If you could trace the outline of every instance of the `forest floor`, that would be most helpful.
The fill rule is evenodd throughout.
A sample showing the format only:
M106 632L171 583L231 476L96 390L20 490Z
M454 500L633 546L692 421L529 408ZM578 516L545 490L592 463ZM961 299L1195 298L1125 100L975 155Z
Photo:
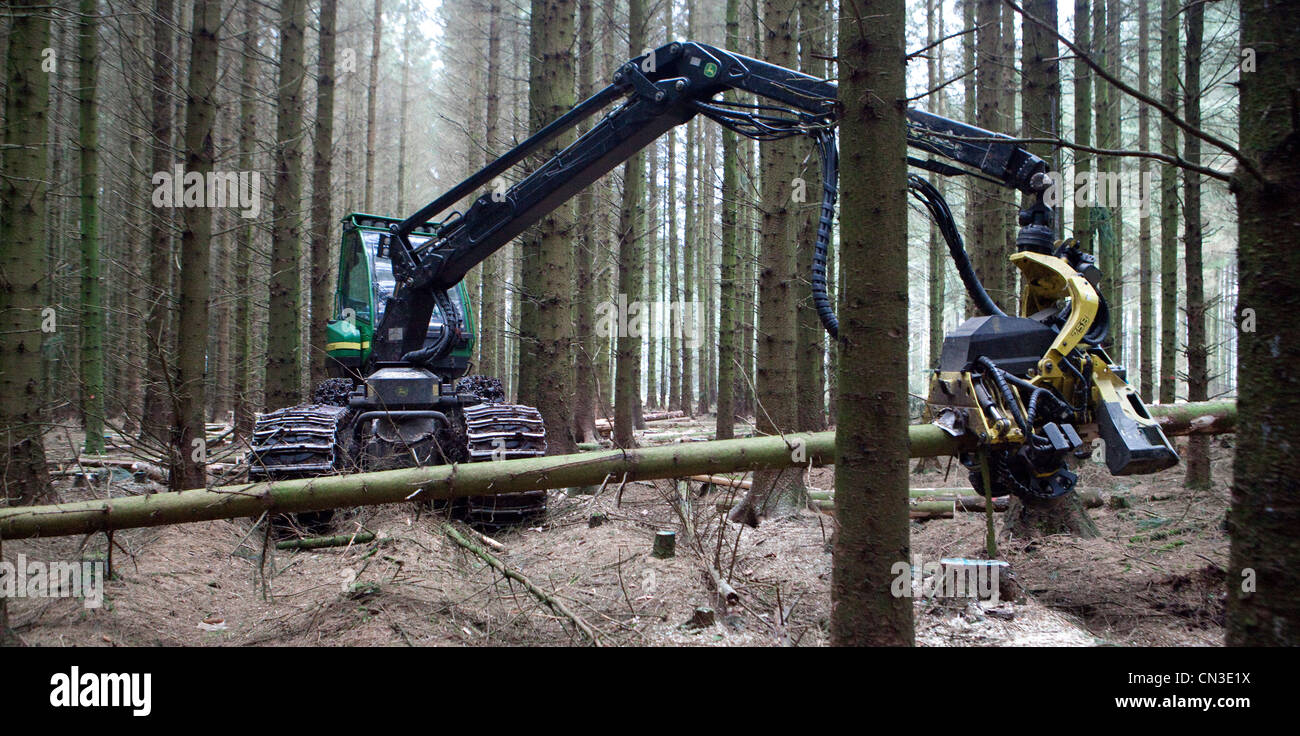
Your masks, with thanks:
M412 506L383 506L338 512L333 522L335 533L373 530L380 542L302 552L270 550L263 565L263 532L249 518L120 531L114 534L113 573L100 608L88 609L76 598L11 599L9 620L20 644L35 646L422 645L582 645L587 635L445 536L439 516ZM673 482L609 484L596 496L552 494L549 514L538 526L494 533L504 550L493 553L583 619L604 645L819 646L829 640L832 516L810 511L790 519L764 521L757 530L722 522L719 506L732 492L690 486L692 537L684 535ZM1214 487L1205 493L1183 490L1181 466L1153 476L1113 478L1096 462L1085 461L1079 486L1128 499L1127 509L1106 505L1089 511L1102 535L1089 541L1069 536L1000 541L1000 549L1026 596L995 610L964 600L915 597L916 643L926 646L1119 645L1197 646L1222 644L1228 542L1223 523L1229 495L1232 436L1213 440ZM957 513L954 518L912 522L912 554L924 564L946 557L984 558L985 518L982 513ZM55 560L105 559L106 536L4 542L4 559ZM652 423L640 442L652 444L703 435L712 420ZM965 470L955 463L950 468L913 475L914 487L966 487ZM650 555L654 533L662 528L678 531L677 556L661 560ZM709 567L730 581L740 599L730 607L715 599ZM105 489L72 488L70 479L57 480L60 501L104 496ZM159 491L157 483L137 483L117 475L113 495ZM833 468L808 470L808 485L833 489ZM687 623L700 605L715 608L714 624L695 628ZM604 513L606 523L588 526L595 512Z

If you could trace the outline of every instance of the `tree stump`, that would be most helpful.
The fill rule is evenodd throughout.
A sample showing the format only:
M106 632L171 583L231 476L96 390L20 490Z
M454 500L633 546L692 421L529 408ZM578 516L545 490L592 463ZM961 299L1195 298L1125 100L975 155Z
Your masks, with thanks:
M1087 514L1084 503L1077 492L1073 491L1054 499L1023 499L1013 496L1004 515L1004 522L1001 535L1003 539L1016 538L1031 538L1053 534L1066 533L1082 538L1097 538L1100 534L1095 524Z
M673 531L658 531L655 536L652 555L658 558L670 558L675 556L675 549L676 533Z

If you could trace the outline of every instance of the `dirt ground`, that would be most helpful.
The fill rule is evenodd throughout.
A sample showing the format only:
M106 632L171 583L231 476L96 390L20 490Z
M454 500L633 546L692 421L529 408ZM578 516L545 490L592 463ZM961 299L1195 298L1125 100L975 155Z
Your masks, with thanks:
M316 551L263 551L264 527L244 519L117 532L103 607L87 610L78 599L14 599L8 603L10 622L20 644L35 646L262 645L391 646L458 645L584 645L592 642L578 627L447 537L438 514L412 506L384 506L337 513L333 532L373 531L379 541ZM662 482L610 484L594 496L551 494L549 516L537 527L493 533L504 549L492 553L576 615L604 646L818 646L828 644L832 517L812 511L750 529L722 522L719 506L732 492ZM987 605L919 596L915 600L917 644L925 646L1122 645L1200 646L1222 644L1227 538L1223 528L1231 469L1231 435L1214 440L1214 489L1195 493L1182 489L1182 468L1146 477L1112 478L1095 462L1084 462L1079 486L1127 500L1089 510L1102 535L1090 541L1062 535L1031 541L1003 540L999 550L1026 596L989 613ZM959 512L954 518L912 522L912 554L923 563L950 557L984 558L985 515ZM3 557L51 560L106 559L107 539L98 536L4 542ZM656 422L641 440L646 444L694 439L706 431L707 421ZM953 467L914 475L913 487L967 487L964 468ZM661 528L678 532L677 556L661 560L650 555L655 532ZM61 501L104 496L106 488L74 488L66 477L56 482ZM110 481L113 496L160 490L156 484L131 481L120 474ZM711 566L734 587L739 600L729 605L714 593ZM833 468L808 471L810 487L833 489ZM689 622L699 606L714 608L714 623L698 626ZM591 517L604 514L605 523L591 527ZM685 489L690 508L678 503Z

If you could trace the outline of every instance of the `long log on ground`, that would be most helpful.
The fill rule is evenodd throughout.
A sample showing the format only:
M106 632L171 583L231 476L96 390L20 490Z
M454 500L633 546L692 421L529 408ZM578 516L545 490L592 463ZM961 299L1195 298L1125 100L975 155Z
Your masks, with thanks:
M643 421L648 422L666 421L673 419L685 418L684 412L680 411L668 411L666 412L656 412L646 413L643 417ZM612 426L608 419L600 418L595 420L595 428L603 430L608 430Z
M524 491L599 485L607 475L626 476L629 481L687 477L699 474L716 474L833 464L835 432L829 431L640 448L491 462L410 468L377 472L229 486L61 504L0 509L0 539L85 534L111 530L255 516L265 513L290 513L421 500L444 499ZM959 451L958 441L934 425L914 425L908 429L911 457L946 456ZM1158 417L1163 406L1151 408Z

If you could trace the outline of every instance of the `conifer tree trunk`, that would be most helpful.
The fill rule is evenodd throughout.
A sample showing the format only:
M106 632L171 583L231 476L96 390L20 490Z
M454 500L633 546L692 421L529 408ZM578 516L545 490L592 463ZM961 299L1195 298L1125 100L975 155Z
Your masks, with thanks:
M738 163L739 135L732 131L724 130L722 134L723 155L722 208L721 217L722 257L720 273L720 302L718 347L718 396L716 422L716 439L728 439L734 437L735 407L734 398L737 331L736 327L738 227L737 218L739 179ZM726 48L735 49L739 46L739 0L727 0L725 11ZM730 91L725 99L735 102L739 96Z
M577 298L575 305L575 391L573 404L575 437L583 443L596 440L595 418L597 394L594 353L597 349L595 337L595 314L596 286L594 273L596 260L596 184L584 189L578 196L576 226L578 230L575 258ZM579 97L585 100L595 92L594 12L592 0L579 0L578 11L580 19L579 32L578 75ZM585 122L579 132L584 133L591 127ZM489 272L484 270L485 292Z
M1300 433L1300 392L1296 392L1297 368L1300 363L1300 325L1294 317L1300 298L1295 276L1300 270L1300 240L1295 224L1300 215L1300 152L1296 90L1300 85L1300 38L1292 6L1260 0L1241 1L1241 47L1255 53L1255 70L1241 73L1239 132L1242 152L1262 170L1263 181L1238 167L1233 184L1238 213L1238 350L1238 425L1228 526L1231 540L1227 578L1227 646L1295 646L1300 643L1300 547L1296 534L1296 511L1300 506L1300 456L1289 439Z
M626 160L623 169L623 195L618 230L618 281L615 305L624 298L629 306L640 300L643 280L641 265L643 258L641 245L645 187L645 158L642 152ZM615 417L613 437L616 446L627 448L634 445L633 432L636 420L636 406L640 392L638 374L641 352L641 337L630 335L626 325L619 324L616 343L614 410ZM646 9L644 0L629 0L629 58L638 56L645 45Z
M1172 404L1176 399L1178 335L1178 170L1171 166L1162 166L1160 180L1160 269L1161 273L1159 399L1161 404ZM1160 0L1161 30L1161 101L1168 109L1177 109L1179 72L1179 6L1175 0ZM1162 115L1160 126L1161 152L1168 156L1178 156L1178 130L1172 120Z
M1138 389L1145 403L1153 403L1155 396L1155 326L1154 279L1152 267L1152 250L1151 213L1139 216L1139 235L1138 239L1139 259L1139 352ZM1143 94L1150 94L1150 75L1149 48L1150 30L1148 0L1138 0L1138 89ZM1138 150L1150 150L1150 116L1149 105L1138 104ZM1151 175L1150 159L1142 158L1139 164L1139 177L1145 192L1147 178Z
M480 315L480 371L486 375L504 378L503 353L505 304L502 286L506 278L507 248L485 259L483 266L482 293L479 309ZM488 49L484 143L485 157L493 159L499 152L497 143L500 117L501 41L502 32L501 0L489 0Z
M796 256L791 237L793 232L792 196L797 170L793 140L766 142L761 149L762 237L759 258L758 364L755 378L757 401L755 424L758 434L780 434L794 430L798 421L798 403L792 388L797 386L796 318L795 314ZM806 505L806 490L801 473L773 471L756 473L751 490L729 513L730 520L756 526L760 516L778 517L795 514ZM789 68L795 64L797 20L794 0L763 0L764 54L768 62Z
M304 73L304 40L306 0L281 0L280 46L275 158L276 172L273 203L272 249L265 402L267 409L276 409L297 404L301 398L300 249L299 205L302 185L302 85Z
M31 503L45 493L48 483L42 434L43 411L41 387L43 322L47 321L49 303L42 291L47 272L46 227L46 185L49 77L42 67L43 52L50 44L50 24L48 12L38 0L19 0L12 4L9 41L6 57L4 122L0 166L7 175L0 178L0 271L5 275L0 284L0 359L5 367L0 373L0 477L3 481L3 499L6 505Z
M144 322L146 349L146 378L144 404L141 410L141 434L162 443L168 441L172 414L169 384L163 370L170 359L172 298L172 244L171 209L155 207L151 213L149 237L149 290L147 311ZM173 0L155 0L153 8L153 73L151 109L152 141L151 167L153 172L172 172L172 93L174 84L173 67L173 21L175 13Z
M97 41L98 11L96 0L80 0L79 51L80 89L79 93L81 238L82 243L81 306L81 338L80 359L82 412L85 422L85 449L87 453L103 454L104 385L103 341L105 326L101 287L100 247L98 207L98 178L97 79L99 50Z
M262 362L251 358L254 349L253 248L254 225L250 219L241 219L236 235L236 283L239 293L235 321L236 379L234 421L236 438L250 437L254 421L253 377ZM248 3L243 6L243 34L241 44L238 164L241 172L253 172L255 162L254 153L256 130L256 54L258 34L258 7L256 3Z
M1006 207L1001 201L1002 187L990 182L978 180L971 184L975 224L973 241L966 246L972 251L976 272L989 294L1000 307L1007 310L1014 298L1008 280L1006 241ZM1002 108L1004 93L1001 87L1004 81L1001 51L1002 26L999 0L976 0L977 45L976 87L977 103L976 123L979 127L996 132L1002 129L1005 112Z
M326 325L332 313L334 249L331 245L331 226L335 216L332 211L331 165L333 154L334 84L336 0L321 0L316 102L313 150L310 246L311 250L311 282L310 335L307 342L312 346L309 357L310 385L314 387L327 378Z
M172 447L170 485L173 490L202 487L206 481L205 414L205 375L209 353L210 246L212 237L212 209L207 206L192 206L188 201L182 209L184 227L181 239L180 305L177 331L176 410L177 426ZM206 180L215 159L214 132L218 51L217 31L220 25L220 2L216 0L194 0L185 120L185 170Z
M572 351L573 330L571 304L574 277L572 248L569 241L573 226L573 209L568 203L546 214L537 225L534 252L527 255L528 302L523 309L532 311L533 346L520 356L521 402L536 406L546 421L548 454L565 454L577 450L572 427L574 377ZM530 29L529 112L530 127L533 133L574 107L575 68L572 52L576 28L576 0L533 0ZM548 146L547 155L564 148L574 138L571 132L557 137Z
M1093 73L1081 58L1076 58L1073 66L1074 124L1074 143L1086 146L1091 145L1092 133L1092 85ZM1074 33L1074 45L1086 54L1091 52L1090 19L1090 0L1075 0L1073 17ZM1090 207L1075 200L1072 215L1072 227L1073 237L1080 248L1086 252L1091 252L1092 228ZM1086 152L1074 150L1074 171L1076 178L1093 167L1092 156ZM1070 191L1074 191L1073 182Z
M928 257L928 339L926 368L936 368L944 337L944 325L947 249L936 225L931 223L929 228ZM927 45L934 45L943 33L943 21L942 4L940 0L927 0ZM927 62L927 89L935 90L941 82L942 46L930 53ZM934 111L940 115L945 115L945 93L940 91L935 93ZM945 186L945 178L932 173L929 180L943 193ZM1031 97L1025 95L1027 104Z
M1188 401L1202 401L1208 399L1208 350L1206 336L1202 241L1201 174L1184 169L1185 269L1187 329ZM1201 86L1200 71L1203 40L1204 4L1195 3L1186 8L1187 35L1185 73L1185 119L1189 125L1199 128L1201 124ZM1209 462L1209 436L1199 435L1189 437L1184 460L1186 467L1185 483L1190 488L1208 488L1211 482L1211 470ZM1185 159L1191 164L1199 164L1201 160L1200 139L1190 135L1185 137Z
M825 332L811 300L811 274L820 212L822 191L820 160L811 139L799 138L798 152L803 164L799 175L803 182L804 201L797 204L796 275L797 292L794 301L797 325L797 428L801 431L819 431L825 428L824 394ZM816 77L824 77L824 63L819 57L829 56L820 43L824 19L821 13L821 0L799 0L800 44L799 60L801 71Z
M890 594L895 564L909 562L907 403L908 365L906 334L908 311L907 199L905 158L904 3L900 0L877 0L841 8L839 49L842 159L841 267L845 272L840 310L836 454L836 532L832 566L831 643L846 646L884 645L907 646L914 644L912 598Z
M382 36L382 0L375 0L374 9L368 84L367 89L367 120L364 195L363 210L368 213L374 213L374 170L376 153L378 73Z

